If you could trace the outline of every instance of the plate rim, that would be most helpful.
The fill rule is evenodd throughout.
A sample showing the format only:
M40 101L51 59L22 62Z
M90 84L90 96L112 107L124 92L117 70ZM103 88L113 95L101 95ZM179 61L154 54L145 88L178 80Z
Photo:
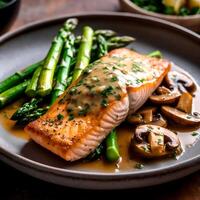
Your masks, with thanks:
M191 167L196 164L200 163L200 155L191 158L180 162L173 165L169 165L166 167L162 167L162 169L152 169L147 171L143 171L136 173L136 171L126 171L117 173L113 173L90 171L84 171L69 169L63 169L56 167L51 166L38 162L17 154L8 151L0 146L0 152L9 159L13 160L13 161L26 167L30 167L34 170L38 170L45 173L47 172L56 175L61 175L67 177L80 177L84 179L98 180L103 179L107 179L105 180L112 179L137 178L152 177L156 175L164 175L170 172L172 173L177 171L183 169ZM186 28L176 24L160 19L152 17L137 14L114 12L106 12L81 12L73 14L68 14L37 21L24 26L14 31L8 33L0 37L0 45L17 36L24 33L29 32L35 29L46 26L59 23L70 17L86 18L105 17L120 17L129 18L148 21L155 22L166 27L167 26L170 28L180 32L193 39L200 42L200 35Z

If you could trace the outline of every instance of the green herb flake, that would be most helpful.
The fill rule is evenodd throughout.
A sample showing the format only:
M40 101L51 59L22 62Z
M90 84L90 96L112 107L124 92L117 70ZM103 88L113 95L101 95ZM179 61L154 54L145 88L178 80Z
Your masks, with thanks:
M113 87L112 86L108 86L108 87L104 89L101 93L101 96L106 97L107 97L113 93Z
M69 119L68 117L69 121L70 121L74 119L74 116L71 112L69 115Z
M105 99L104 98L101 102L101 106L103 107L107 107L108 105L108 101Z
M136 163L135 166L135 168L139 169L143 169L144 167L144 165L140 163Z
M80 116L86 116L87 112L88 114L89 108L89 104L86 104L84 108L79 111L78 114Z
M109 80L112 82L118 81L118 78L115 76L114 76Z
M70 96L71 95L76 94L77 90L77 88L76 87L72 87L69 91Z
M194 136L198 136L200 134L198 132L194 132L190 135Z
M58 114L57 117L58 120L62 120L64 117L62 114Z
M142 83L147 79L141 78L143 79L136 79L136 83L138 84Z
M142 64L138 63L134 62L132 65L132 71L135 72L143 72L144 70L141 65Z

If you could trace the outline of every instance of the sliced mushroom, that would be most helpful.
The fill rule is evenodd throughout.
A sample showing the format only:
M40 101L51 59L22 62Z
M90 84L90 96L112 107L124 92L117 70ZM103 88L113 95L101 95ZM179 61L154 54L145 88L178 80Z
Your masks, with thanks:
M172 91L174 92L166 93L168 94L155 95L151 95L150 98L149 98L152 103L159 105L164 105L168 104L167 105L176 103L180 97L181 94L178 92Z
M141 125L136 128L134 136L132 139L131 144L131 148L136 152L142 156L148 158L162 157L165 156L173 155L174 153L179 154L181 151L180 141L175 133L167 129L163 128L159 126L151 125Z
M159 93L160 95L163 94L167 94L171 93L170 89L166 88L165 86L162 86L158 87L156 91L158 95Z
M127 120L129 123L138 124L142 124L151 122L153 119L153 115L156 111L157 108L155 107L145 107L141 109L136 113L134 113L128 116Z
M150 125L155 125L163 127L167 127L167 120L163 118L163 116L162 115L158 113L159 114L154 115L153 118L152 122L148 123Z
M190 91L195 89L195 85L192 79L186 75L182 73L175 71L169 71L165 78L166 85L167 84L170 89L174 89L174 90L178 88L178 83L181 83L186 89Z
M168 106L162 106L161 109L161 111L165 117L166 116L169 120L170 119L175 122L182 125L187 125L196 126L200 125L200 114L196 113L192 114L188 114L179 110L176 108L175 108Z
M181 111L185 112L186 113L191 113L192 109L192 105L193 99L191 95L189 94L191 93L186 92L182 93L182 94L176 107L178 109Z

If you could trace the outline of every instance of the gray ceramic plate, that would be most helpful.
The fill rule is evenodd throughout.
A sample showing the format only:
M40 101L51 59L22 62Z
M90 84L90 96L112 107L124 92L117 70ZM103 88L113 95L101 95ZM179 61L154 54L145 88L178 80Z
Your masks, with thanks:
M27 142L10 134L0 125L0 159L21 171L30 175L46 181L56 183L62 185L80 188L101 189L107 189L130 188L154 185L176 179L187 175L199 169L200 169L200 141L192 148L188 149L184 155L178 160L165 160L162 162L150 164L141 170L134 170L131 172L109 173L103 173L91 171L83 171L73 170L67 167L65 162L31 142ZM142 16L130 14L114 13L93 13L89 14L84 14L76 15L80 21L78 32L82 26L86 24L90 25L96 28L106 28L115 30L119 33L133 36L138 39L132 46L140 52L146 53L156 49L161 50L166 57L172 60L177 64L187 70L200 83L199 79L200 75L200 36L188 30L176 25L160 20ZM65 19L73 16L67 16L36 23L21 29L13 33L8 34L0 38L0 80L17 70L22 68L43 58L48 50L51 41L56 32Z

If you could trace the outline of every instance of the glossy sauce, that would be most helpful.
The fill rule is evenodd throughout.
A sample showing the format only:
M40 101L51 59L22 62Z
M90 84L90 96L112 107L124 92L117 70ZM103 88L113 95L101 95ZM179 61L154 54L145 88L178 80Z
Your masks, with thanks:
M143 163L144 165L149 164L142 160L133 156L131 159L131 154L129 148L130 141L134 130L134 126L124 123L117 128L118 137L118 141L120 152L121 158L118 163L115 164L106 162L106 161L101 159L96 161L88 162L84 161L73 163L68 167L81 170L88 171L94 171L111 172L128 171L135 170L136 163ZM14 126L15 122L9 120L9 119L22 102L22 100L14 103L1 110L0 115L0 120L2 124L7 131L14 136L28 141L30 139L28 135L24 132L22 128L18 128ZM199 139L200 134L200 130L192 128L184 127L180 127L171 125L169 128L177 132L183 149L183 153L189 148L196 144ZM199 104L200 100L200 90L198 85L197 89L194 94L193 103L193 111L200 112L200 108ZM180 68L175 67L175 70L183 72ZM159 162L163 162L160 159ZM188 74L185 71L184 73ZM172 159L174 158L169 158Z
M158 78L168 66L168 62L161 61L161 65L165 67L161 68L157 59L145 57L139 54L135 53L134 58L122 52L122 55L118 55L120 54L104 57L89 65L87 69L83 74L81 79L75 86L71 87L65 95L59 102L59 104L65 104L67 101L67 109L69 116L69 120L71 120L78 116L85 116L89 113L92 113L94 115L98 115L101 110L106 107L114 101L119 100L126 94L127 86L139 87L141 85L145 83L151 82Z

